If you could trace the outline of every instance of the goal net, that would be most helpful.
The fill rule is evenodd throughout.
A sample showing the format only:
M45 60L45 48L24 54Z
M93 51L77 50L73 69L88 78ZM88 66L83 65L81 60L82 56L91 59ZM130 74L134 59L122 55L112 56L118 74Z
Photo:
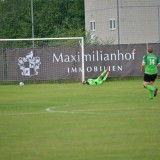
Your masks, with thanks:
M32 82L46 82L71 81L76 82L85 80L84 73L84 42L83 37L74 37L72 38L42 38L20 39L0 39L0 83L23 81Z

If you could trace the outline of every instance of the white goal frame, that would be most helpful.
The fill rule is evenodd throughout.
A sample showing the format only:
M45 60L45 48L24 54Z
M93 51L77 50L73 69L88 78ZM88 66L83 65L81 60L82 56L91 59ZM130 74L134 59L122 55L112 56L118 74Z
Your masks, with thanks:
M81 68L82 66L82 83L85 79L85 75L84 60L84 37L64 37L60 38L26 38L12 39L0 39L0 42L15 41L32 41L33 48L34 46L34 41L43 41L47 40L45 41L50 40L80 40L81 51L82 57Z

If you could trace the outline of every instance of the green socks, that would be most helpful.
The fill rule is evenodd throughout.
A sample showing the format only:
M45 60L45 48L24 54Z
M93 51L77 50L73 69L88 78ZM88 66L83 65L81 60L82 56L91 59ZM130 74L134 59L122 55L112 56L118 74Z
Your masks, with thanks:
M106 70L102 72L104 73L101 74L101 76L104 76L106 74Z
M149 90L154 91L155 89L153 86L149 85L148 85L145 87Z
M154 92L150 90L149 91L149 98L152 99L153 99L153 96Z
M146 86L146 87L149 91L149 98L152 99L153 97L153 96L155 89L153 86L149 85Z
M103 79L104 82L107 78L107 74Z

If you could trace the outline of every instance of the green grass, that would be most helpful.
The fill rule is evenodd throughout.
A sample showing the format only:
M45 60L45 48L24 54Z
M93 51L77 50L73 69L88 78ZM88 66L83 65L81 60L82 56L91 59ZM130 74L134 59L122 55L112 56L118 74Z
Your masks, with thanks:
M0 85L0 160L160 160L160 97L159 93L153 100L148 100L148 91L142 87L142 80L118 80L116 81L109 81L100 86L89 86L78 83L45 84L27 85L21 87L17 85ZM160 80L157 80L155 85L160 88Z

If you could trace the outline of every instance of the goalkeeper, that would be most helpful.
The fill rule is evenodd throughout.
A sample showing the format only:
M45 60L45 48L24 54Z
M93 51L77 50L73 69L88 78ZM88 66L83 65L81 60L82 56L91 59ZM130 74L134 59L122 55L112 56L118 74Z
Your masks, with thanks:
M83 84L94 85L99 85L103 84L104 80L105 82L109 74L109 71L107 67L105 71L103 71L103 72L98 78L94 79L88 79L87 81L83 81Z

